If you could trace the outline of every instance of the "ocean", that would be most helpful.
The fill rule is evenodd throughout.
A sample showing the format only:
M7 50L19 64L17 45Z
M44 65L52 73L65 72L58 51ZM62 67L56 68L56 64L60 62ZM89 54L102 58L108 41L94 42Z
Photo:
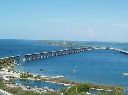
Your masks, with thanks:
M115 51L101 50L94 50L90 51L87 51L75 54L68 55L62 56L33 61L27 62L20 62L20 65L16 66L16 70L25 71L29 71L34 74L38 74L48 76L63 76L67 79L78 82L89 82L97 84L117 85L122 86L126 88L128 87L128 76L123 76L122 73L124 72L128 72L128 55L125 55ZM64 49L67 47L61 46L56 46L50 45L46 43L32 40L11 40L7 39L5 40L0 40L0 57L4 57L14 55L19 55L23 56L25 54L29 53L33 53L46 51L50 51ZM81 41L83 42L70 42L72 43L83 44L87 46L107 47L120 48L118 49L128 50L128 43L107 42L87 42ZM39 70L42 68L42 71ZM75 73L74 71L75 68Z

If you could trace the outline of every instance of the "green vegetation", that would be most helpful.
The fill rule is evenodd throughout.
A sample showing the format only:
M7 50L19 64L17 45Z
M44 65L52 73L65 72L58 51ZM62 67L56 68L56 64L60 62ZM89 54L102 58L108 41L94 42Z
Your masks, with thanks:
M4 84L2 79L0 79L0 89L4 90L14 95L60 95L60 93L56 92L50 92L50 91L46 93L41 93L41 94L31 90L29 91L23 91L21 88L17 87L9 87Z
M4 59L0 59L0 63L4 65L5 66L6 66L10 65L11 61L11 59L10 58L6 58Z
M87 94L85 93L90 91L90 87L91 89L92 87L96 89L99 88L105 89L103 90L105 91L97 91L96 95L123 95L123 89L121 87L111 86L103 86L95 85L88 83L80 83L76 85L71 87L68 89L63 89L60 91L64 94L62 95L85 95ZM106 91L108 89L110 89L111 87L111 90L114 90L110 92Z
M20 90L22 89L18 87L9 87L5 85L7 84L4 84L2 79L0 79L0 89L4 90L15 95L29 95L27 94L22 94L24 91ZM30 95L32 95L31 93ZM25 93L26 93L27 92L25 92ZM35 95L36 95L36 94L35 93Z
M99 90L97 93L97 95L123 95L123 91L122 87L116 86L111 86L97 85L89 83L78 83L67 80L63 78L50 78L46 77L48 78L43 78L39 75L36 76L32 78L36 79L35 80L39 79L43 81L51 81L55 82L62 83L72 84L73 86L72 85L69 89L65 88L60 91L62 93L65 95L86 95L86 92L89 92L91 88L98 89L102 89L105 90L100 92ZM47 93L43 93L40 95L60 95L60 93L54 92L51 92ZM28 74L28 72L25 76L29 77ZM105 91L107 90L113 90L111 91ZM55 93L57 94L54 94Z
M36 79L34 80L41 79L41 75L38 75L33 78Z
M36 80L41 79L39 80L46 81L51 81L61 83L65 83L73 85L74 86L71 86L70 88L66 88L62 89L60 92L50 91L46 92L48 93L38 93L31 90L30 89L26 91L23 90L19 87L10 87L5 84L1 78L0 79L0 89L1 89L13 94L14 95L62 95L61 93L63 93L63 95L82 95L86 95L86 92L89 92L91 88L98 89L104 89L104 91L99 91L95 94L98 95L123 95L123 91L122 87L116 86L109 86L97 85L89 83L78 83L67 80L64 78L49 78L51 77L42 78L40 75L34 76L29 72L25 72L27 73L20 73L20 78L23 79L30 78L34 78ZM1 59L0 62L0 69L2 69L2 68L7 66L8 68L8 65L11 69L11 70L13 69L13 65L9 64L11 63L10 59ZM10 84L14 82L13 78L7 83L11 83ZM28 83L25 80L24 79L23 81L24 85ZM113 90L111 91L105 91L107 90ZM42 69L39 70L42 71Z
M41 95L63 95L61 93L57 92L53 91L55 92L51 91L46 92L48 93L41 93Z
M20 78L24 78L33 77L33 75L29 72L25 73L21 72L23 73L20 73Z
M0 70L4 67L8 67L9 66L13 71L14 67L12 63L11 65L12 62L12 59L10 58L6 58L4 59L0 59Z
M5 84L4 84L2 79L0 79L0 89L4 90L15 95L61 95L62 92L63 94L64 95L85 95L87 94L85 93L90 91L90 88L101 89L110 90L111 88L112 92L103 91L99 92L98 91L96 95L123 95L123 89L121 87L115 86L108 86L96 85L88 83L77 83L73 86L71 86L70 88L66 88L62 89L60 92L50 91L46 92L48 93L37 93L31 90L25 91L18 87L9 87ZM26 84L28 83L24 80L23 79L25 85Z
M63 41L65 40L59 41L53 41L43 40L39 40L36 42L43 43L48 44L48 45L61 46L67 48L74 48L79 47L77 48L84 47L88 47L86 44L82 43L75 43L72 41Z

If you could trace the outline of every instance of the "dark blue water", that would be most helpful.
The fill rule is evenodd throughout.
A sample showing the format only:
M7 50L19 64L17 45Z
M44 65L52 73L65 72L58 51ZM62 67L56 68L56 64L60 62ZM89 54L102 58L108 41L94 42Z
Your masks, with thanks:
M128 77L122 75L123 72L128 72L128 56L117 52L105 50L97 50L93 51L90 51L82 53L69 55L57 57L41 60L25 63L20 63L22 64L16 67L17 70L26 71L30 71L35 74L39 74L49 76L55 76L60 75L65 76L65 78L75 81L81 82L85 82L85 81L94 83L103 84L118 85L128 87ZM57 50L62 49L65 47L56 46L52 46L45 43L40 43L36 41L20 40L0 40L0 55L1 57L8 56L13 54L14 55L20 54L21 55L28 53L39 52L44 51ZM109 43L101 42L103 43L97 42L83 42L81 43L90 46L94 46L111 47L118 48L126 50L128 50L128 44L126 43ZM42 67L43 71L39 71ZM75 69L75 72L72 71Z
M85 81L97 83L107 84L111 84L118 85L127 86L128 77L126 77L122 76L122 73L128 71L128 56L121 54L117 52L101 50L97 50L95 51L90 51L83 53L71 55L64 56L41 60L25 63L18 67L21 71L30 71L35 74L39 74L51 76L55 76L60 75L64 76L68 79L75 81L81 82L85 82ZM73 71L75 67L76 72L74 73ZM40 71L40 68L43 68L43 71Z
M39 52L48 51L62 49L62 47L56 46L51 46L45 43L40 43L36 41L28 40L0 40L0 57L10 56L15 55L23 55L28 53L32 53Z

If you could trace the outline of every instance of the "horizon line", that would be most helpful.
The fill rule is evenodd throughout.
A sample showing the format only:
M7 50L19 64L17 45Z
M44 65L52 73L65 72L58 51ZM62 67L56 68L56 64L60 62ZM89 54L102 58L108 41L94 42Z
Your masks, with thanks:
M128 43L128 42L120 41L121 42L117 41L107 41L93 40L94 41L90 40L68 40L64 39L66 40L62 39L57 39L59 40L55 39L22 39L12 38L14 39L10 38L0 38L0 40L26 40L30 41L28 40L33 41L67 41L71 42L75 41L80 42L99 42L103 43L101 42L112 43Z

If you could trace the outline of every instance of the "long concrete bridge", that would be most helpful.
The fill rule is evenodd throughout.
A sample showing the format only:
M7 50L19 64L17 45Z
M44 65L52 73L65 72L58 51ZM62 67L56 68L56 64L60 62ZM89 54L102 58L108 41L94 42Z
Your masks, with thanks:
M50 51L38 53L28 54L24 55L23 60L23 62L26 62L35 60L49 58L57 56L62 56L71 54L83 52L88 50L92 50L94 48L90 47L85 47L87 48L79 48L71 49L67 49L55 51Z
M20 55L7 57L1 58L1 60L5 61L5 60L11 63L19 63L20 61L27 62L37 60L48 58L50 58L54 57L67 55L72 54L83 52L93 50L109 50L118 52L123 54L128 55L128 51L123 50L114 48L106 47L107 48L103 47L94 47L96 48L92 47L84 47L86 48L81 48L67 49L54 51L50 51L37 53L27 54L23 55L22 59L23 58L22 60Z
M83 52L93 50L109 50L118 52L123 54L128 55L128 51L123 50L114 48L104 47L106 48L102 47L94 47L96 48L90 47L85 47L87 48L82 48L68 49L61 50L55 51L50 51L38 53L28 54L24 55L23 60L23 62L27 62L41 59L49 58L54 57L67 55L72 54Z

